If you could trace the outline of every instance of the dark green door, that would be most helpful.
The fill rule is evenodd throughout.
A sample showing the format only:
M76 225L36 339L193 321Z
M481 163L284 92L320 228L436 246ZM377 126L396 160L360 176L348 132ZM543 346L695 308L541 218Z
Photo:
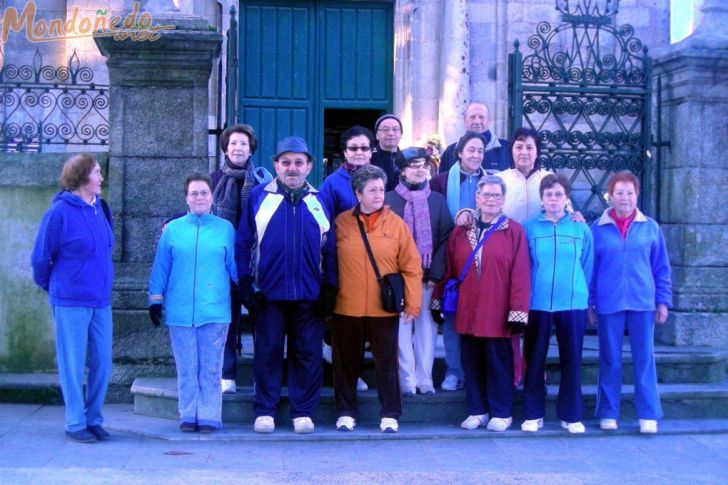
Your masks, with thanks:
M254 161L271 169L270 157L278 140L288 135L304 136L317 160L310 180L316 184L321 180L324 127L324 111L329 110L391 110L393 42L392 4L388 2L326 1L270 1L244 2L240 9L240 72L238 120L252 125L259 136L259 148Z

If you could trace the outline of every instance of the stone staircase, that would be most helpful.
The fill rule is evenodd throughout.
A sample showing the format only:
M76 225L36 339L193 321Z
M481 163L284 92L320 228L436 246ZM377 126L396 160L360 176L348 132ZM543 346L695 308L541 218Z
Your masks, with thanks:
M680 347L656 346L656 355L660 393L666 419L717 418L728 418L728 351L703 347ZM458 423L467 415L464 391L448 392L439 391L433 396L410 396L403 399L402 422L443 423ZM136 414L177 420L177 391L175 378L136 378L131 389L134 399L134 410ZM223 396L223 421L230 423L250 423L253 419L252 367L251 342L243 341L244 353L238 368L238 393ZM592 419L595 405L598 362L597 337L586 336L583 357L583 387L586 419ZM369 354L362 376L372 389L359 394L359 421L364 422L377 422L379 405L376 394L373 363ZM555 407L559 376L558 351L553 338L547 365L547 419L556 420ZM623 363L624 380L622 406L622 419L636 419L632 403L633 397L631 360L626 339ZM331 383L331 365L325 364L325 385L314 420L322 423L335 421ZM445 368L442 344L438 342L433 373L436 384L442 380ZM290 409L285 387L278 416L287 418ZM514 408L514 421L522 419L522 397L518 394Z

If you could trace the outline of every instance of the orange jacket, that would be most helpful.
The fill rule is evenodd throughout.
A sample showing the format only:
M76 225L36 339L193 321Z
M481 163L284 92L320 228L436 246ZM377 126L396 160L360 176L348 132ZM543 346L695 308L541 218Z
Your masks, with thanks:
M355 208L342 213L335 219L335 227L338 265L339 291L334 312L341 315L357 317L386 317L395 315L382 309L380 288L366 250L354 213ZM398 272L402 274L405 284L405 306L404 311L416 317L420 314L422 297L422 272L420 256L411 233L402 219L390 210L388 206L384 206L382 212L368 233L368 238L381 275Z

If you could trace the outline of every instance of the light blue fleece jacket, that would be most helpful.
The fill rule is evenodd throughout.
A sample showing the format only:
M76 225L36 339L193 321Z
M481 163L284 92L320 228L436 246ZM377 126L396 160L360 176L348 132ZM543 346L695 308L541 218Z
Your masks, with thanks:
M191 327L212 323L229 323L231 319L230 306L230 280L237 282L237 272L234 255L235 232L231 222L211 214L199 216L189 213L168 223L159 242L149 282L150 305L159 301L159 295L163 296L167 325Z
M531 263L531 279L532 285L530 309L550 312L586 309L588 305L589 287L592 275L594 251L591 232L587 224L571 221L571 215L567 214L555 223L546 218L545 214L540 214L524 224L529 247Z
M595 251L594 274L590 295L590 305L594 305L598 314L610 314L622 311L654 311L657 304L665 304L668 308L672 307L672 295L671 268L663 234L656 221L647 217L638 210L627 231L626 238L622 237L607 209L599 219L592 224L591 228L594 240Z

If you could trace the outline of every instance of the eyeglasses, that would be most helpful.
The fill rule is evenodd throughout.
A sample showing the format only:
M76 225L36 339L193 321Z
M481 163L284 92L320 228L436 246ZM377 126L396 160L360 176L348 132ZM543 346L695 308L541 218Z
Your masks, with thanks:
M409 164L406 168L419 169L429 169L430 167L430 163L428 162L420 162L418 163Z
M294 166L297 168L301 168L305 166L307 162L302 160L298 160L292 161L286 159L280 160L279 160L275 162L286 168L291 167L289 166Z
M203 197L207 197L212 193L209 191L205 190L203 191L193 191L188 193L188 196L191 198Z
M396 127L379 127L377 131L385 133L394 133L396 134L401 132L400 128Z
M346 146L347 150L354 152L359 151L365 152L369 152L372 148L369 146Z
M503 199L503 194L497 193L478 193L477 195L482 198L486 200L491 199L491 198L498 201Z

